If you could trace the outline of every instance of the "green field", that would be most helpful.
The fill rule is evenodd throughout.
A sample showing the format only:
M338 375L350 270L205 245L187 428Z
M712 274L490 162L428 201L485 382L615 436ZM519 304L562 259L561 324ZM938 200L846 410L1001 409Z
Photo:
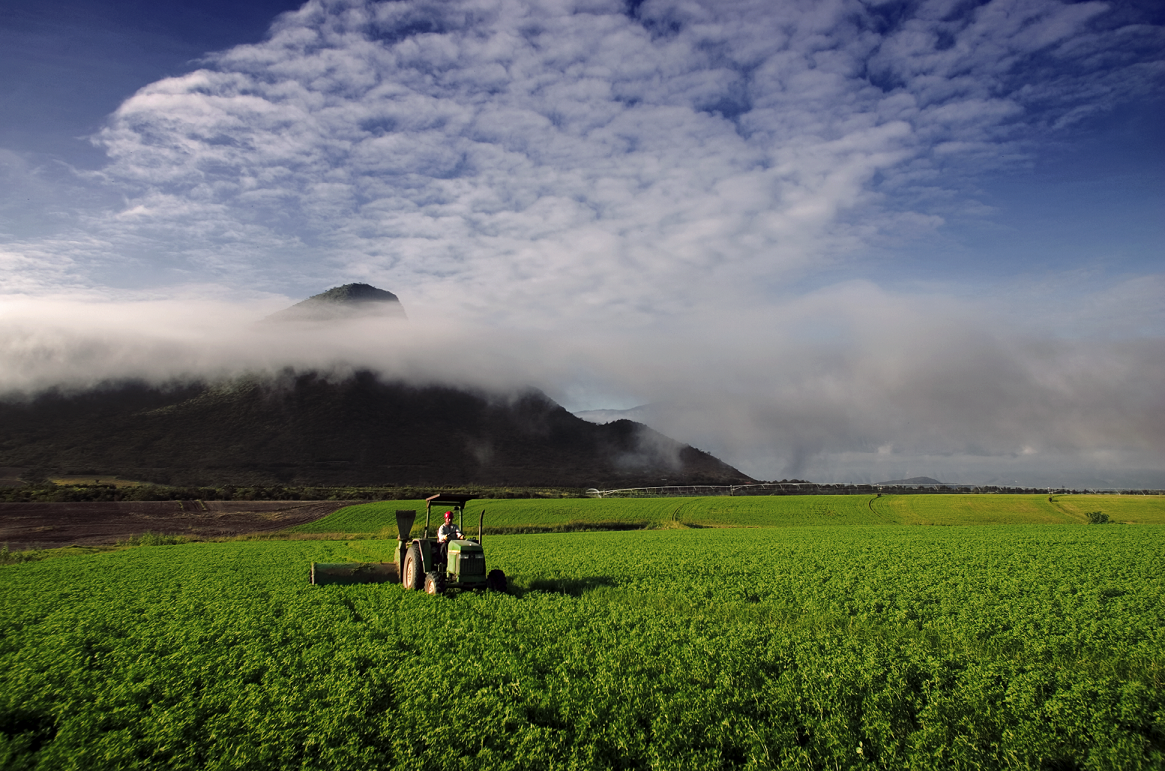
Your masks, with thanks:
M1087 524L1087 512L1102 510L1115 522L1142 524L1165 524L1165 496L1055 495L1050 503L1047 495L946 494L942 495L832 496L764 496L679 498L483 500L471 502L466 515L467 530L475 534L480 510L486 510L486 531L510 532L582 528L581 526L696 527L747 526L751 527L893 525L1074 524ZM300 533L380 534L395 537L394 512L398 509L414 509L420 513L414 532L420 533L424 519L425 501L388 501L347 507L323 519L293 529ZM440 512L434 515L434 528L439 522Z
M306 580L310 561L389 560L395 542L377 540L198 543L137 549L0 566L0 769L530 769L931 768L1161 769L1165 763L1165 528L1140 526L1072 527L1011 525L954 527L861 526L685 529L486 537L490 564L510 574L513 592L432 597L390 585L311 587ZM814 516L858 517L860 509L828 509L839 501L821 500ZM934 513L906 505L894 515L925 521ZM699 516L726 516L707 498Z

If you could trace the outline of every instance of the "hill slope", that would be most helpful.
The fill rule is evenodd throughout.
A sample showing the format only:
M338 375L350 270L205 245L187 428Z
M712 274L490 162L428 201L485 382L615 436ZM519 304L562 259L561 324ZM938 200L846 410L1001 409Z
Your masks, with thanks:
M641 424L625 420L599 426L577 418L537 390L507 397L438 386L420 387L382 381L367 371L337 384L315 373L288 373L277 379L244 378L215 384L201 383L163 389L139 383L121 383L77 394L45 393L31 400L0 402L0 466L50 469L59 473L99 473L178 484L367 484L610 485L720 483L749 478L710 455L670 439Z

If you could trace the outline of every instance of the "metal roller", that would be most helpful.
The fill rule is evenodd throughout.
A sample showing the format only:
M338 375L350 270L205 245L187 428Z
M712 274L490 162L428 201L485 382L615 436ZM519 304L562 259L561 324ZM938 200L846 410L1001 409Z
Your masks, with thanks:
M311 565L311 585L325 585L338 584L343 585L381 583L394 583L400 580L397 565L391 562L358 563L354 562L342 563L313 563Z

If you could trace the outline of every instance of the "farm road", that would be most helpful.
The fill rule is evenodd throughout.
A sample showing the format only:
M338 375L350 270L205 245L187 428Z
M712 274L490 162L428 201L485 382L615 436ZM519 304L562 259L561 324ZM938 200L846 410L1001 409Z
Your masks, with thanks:
M201 537L219 537L277 530L313 521L358 501L164 501L122 502L31 503L0 503L0 543L7 543L12 550L53 548L71 545L101 545L115 543L146 532Z

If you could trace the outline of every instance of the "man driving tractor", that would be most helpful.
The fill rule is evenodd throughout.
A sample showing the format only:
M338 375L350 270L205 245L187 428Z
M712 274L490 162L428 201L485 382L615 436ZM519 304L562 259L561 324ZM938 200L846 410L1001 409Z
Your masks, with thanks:
M445 564L447 561L448 544L450 540L462 539L463 535L454 522L452 511L446 511L444 515L444 522L438 530L437 537L440 553L440 561Z

